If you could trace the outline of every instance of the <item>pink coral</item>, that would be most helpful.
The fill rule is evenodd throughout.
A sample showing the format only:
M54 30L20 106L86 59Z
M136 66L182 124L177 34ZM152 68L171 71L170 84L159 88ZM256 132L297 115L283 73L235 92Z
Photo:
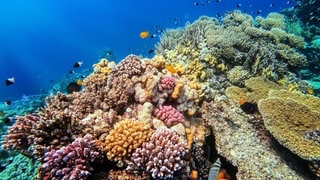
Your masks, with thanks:
M154 115L159 119L165 122L165 124L169 127L175 124L182 122L184 122L184 117L182 113L170 105L168 106L160 106L154 110Z
M127 170L129 171L136 172L142 170L146 172L151 174L154 179L173 179L174 173L175 173L183 169L187 166L187 162L184 157L188 151L187 144L179 142L179 136L173 131L166 129L158 129L152 136L149 142L144 142L141 148L137 148L132 155L131 160L128 164Z
M175 82L175 78L171 76L167 76L169 77L165 77L161 78L160 83L160 87L161 85L162 89L168 90L172 90L174 88Z
M44 164L40 168L41 179L85 179L91 174L90 171L92 171L91 163L98 158L99 152L95 150L95 141L92 135L88 134L82 138L78 138L67 146L65 146L58 150L52 150L49 152L45 153L44 158Z

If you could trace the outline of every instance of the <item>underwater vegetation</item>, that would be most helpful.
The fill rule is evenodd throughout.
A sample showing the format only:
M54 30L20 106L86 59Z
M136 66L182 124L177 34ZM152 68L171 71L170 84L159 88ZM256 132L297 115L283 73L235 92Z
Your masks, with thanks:
M156 55L150 59L131 54L118 63L106 58L102 58L92 66L93 71L79 81L78 77L67 80L46 97L44 106L36 112L26 112L17 116L14 123L3 137L2 149L20 153L33 164L34 170L29 177L33 179L205 179L209 177L216 179L315 179L320 176L320 166L319 131L320 125L319 98L313 95L312 85L300 78L298 71L307 66L308 58L304 53L305 41L303 37L286 32L286 16L278 13L271 13L265 18L259 16L255 18L239 11L228 12L221 20L210 17L203 16L194 22L186 24L185 28L169 29L163 33L156 47ZM7 175L5 169L0 173L0 177L13 178L23 178L18 175ZM75 86L69 92L64 88L71 84ZM141 38L149 36L145 32Z

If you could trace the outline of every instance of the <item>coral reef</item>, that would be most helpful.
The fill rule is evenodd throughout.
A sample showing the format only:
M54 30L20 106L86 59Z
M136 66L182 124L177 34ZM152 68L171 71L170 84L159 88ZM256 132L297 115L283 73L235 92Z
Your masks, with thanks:
M144 121L137 121L130 119L125 119L113 125L115 126L106 137L104 142L105 146L102 150L106 152L108 159L117 162L117 165L121 167L124 166L125 162L130 156L132 152L136 149L141 146L141 144L149 139L153 132L150 124Z
M184 122L184 118L183 114L174 108L175 107L169 106L160 106L154 110L154 115L159 119L165 122L165 124L169 127L170 127L175 124L182 122Z
M96 143L92 135L88 134L82 138L78 138L70 144L58 150L54 150L45 153L44 158L44 162L40 168L40 174L42 179L55 179L53 178L62 179L85 179L91 174L92 168L91 163L97 160L100 153L96 150Z
M175 173L181 170L187 166L187 163L184 159L184 157L188 151L187 144L179 142L179 136L174 133L173 131L165 129L159 129L151 136L150 141L143 143L141 148L137 148L133 153L130 161L127 168L128 171L135 171L141 169L145 171L150 174L153 178L158 179L169 179L173 178Z

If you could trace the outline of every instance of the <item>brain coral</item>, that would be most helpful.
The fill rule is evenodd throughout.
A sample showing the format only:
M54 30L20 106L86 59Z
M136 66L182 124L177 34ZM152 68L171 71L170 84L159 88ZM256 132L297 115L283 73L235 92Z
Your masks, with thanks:
M291 151L299 156L304 159L311 161L316 160L320 160L320 146L314 141L305 137L306 133L320 127L320 111L314 111L310 108L304 104L296 100L291 98L281 97L268 97L270 98L263 99L258 102L258 107L263 117L264 122L267 129L280 143ZM317 101L320 103L320 100Z
M107 158L118 163L117 165L121 167L135 149L139 147L144 142L148 141L148 140L154 131L149 123L144 121L138 121L130 119L124 119L114 125L114 129L110 131L108 135L105 140L105 146L104 150L107 154Z

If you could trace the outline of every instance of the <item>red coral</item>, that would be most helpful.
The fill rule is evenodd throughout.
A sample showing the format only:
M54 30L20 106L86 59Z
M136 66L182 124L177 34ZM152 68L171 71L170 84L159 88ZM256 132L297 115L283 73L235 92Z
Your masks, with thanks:
M154 111L154 115L159 119L165 122L165 124L169 127L175 124L182 122L184 122L184 117L182 113L170 105L171 106L161 106L155 109Z

